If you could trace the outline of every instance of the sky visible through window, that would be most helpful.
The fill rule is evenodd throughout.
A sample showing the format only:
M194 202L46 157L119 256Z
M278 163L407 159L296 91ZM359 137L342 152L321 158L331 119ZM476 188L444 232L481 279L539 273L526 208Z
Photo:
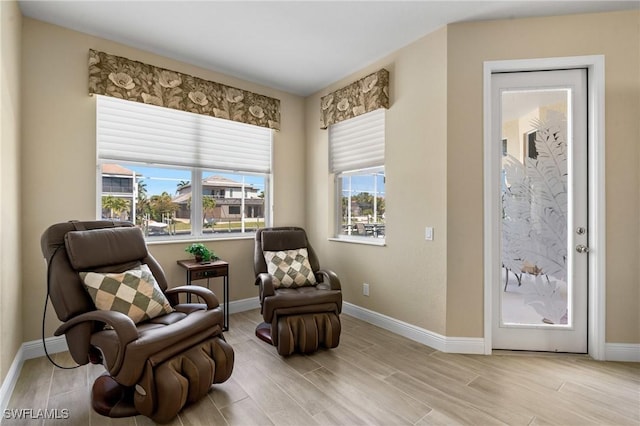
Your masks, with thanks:
M376 187L374 189L374 182L371 174L365 175L351 175L351 187L352 195L354 195L365 192L371 194L376 193L378 197L385 197L385 182L384 175L380 174L374 174L377 181ZM348 195L348 186L344 183L343 191L343 195Z

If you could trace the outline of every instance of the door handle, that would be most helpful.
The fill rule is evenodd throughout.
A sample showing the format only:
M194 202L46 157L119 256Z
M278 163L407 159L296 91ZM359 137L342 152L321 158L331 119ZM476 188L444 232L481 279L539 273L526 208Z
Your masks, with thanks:
M576 246L576 251L579 253L587 253L589 252L589 248L587 246L580 244Z

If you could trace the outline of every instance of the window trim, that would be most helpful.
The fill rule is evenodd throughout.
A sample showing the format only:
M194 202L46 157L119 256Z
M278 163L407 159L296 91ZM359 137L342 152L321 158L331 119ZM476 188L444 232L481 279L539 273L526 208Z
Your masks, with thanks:
M386 180L386 176L385 165L354 170L333 173L334 185L334 224L333 235L328 239L331 241L336 241L357 243L381 246L386 245L386 222L385 225L385 234L382 238L376 237L370 237L355 235L340 234L340 230L342 223L342 215L341 202L342 196L341 177L363 176L361 174L368 172L372 174L379 172L383 172Z
M272 192L272 174L237 171L233 173L229 171L196 167L172 166L161 164L142 163L133 161L127 161L104 159L97 159L96 170L96 219L102 220L102 176L101 165L106 164L114 164L171 169L180 169L191 172L192 193L202 194L202 187L203 173L241 174L247 176L255 176L264 178L265 195L264 200L264 219L265 227L272 226L273 199ZM170 235L145 237L146 243L163 243L197 241L213 241L251 239L255 238L255 232L223 233L203 233L203 217L201 209L191 209L191 216L192 226L190 235ZM133 212L133 221L135 225L135 212ZM242 220L248 219L244 216ZM138 197L134 192L133 196Z
M341 235L334 237L329 237L328 240L329 241L344 243L351 243L355 244L377 246L382 247L386 246L386 238L374 238L370 237L354 236Z

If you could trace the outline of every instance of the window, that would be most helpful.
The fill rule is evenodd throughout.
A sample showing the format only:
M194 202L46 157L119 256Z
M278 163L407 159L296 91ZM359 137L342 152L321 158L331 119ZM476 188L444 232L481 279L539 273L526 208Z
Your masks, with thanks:
M103 174L102 178L103 192L108 193L131 193L133 190L133 180L130 178L125 178L109 176Z
M119 220L130 220L143 229L148 239L166 239L203 237L243 236L270 224L270 192L272 131L265 128L164 108L107 97L98 96L97 105L98 193L98 217Z
M335 175L336 188L335 237L353 240L385 241L385 182L384 155L385 131L385 109L379 109L331 126L329 130L330 172Z

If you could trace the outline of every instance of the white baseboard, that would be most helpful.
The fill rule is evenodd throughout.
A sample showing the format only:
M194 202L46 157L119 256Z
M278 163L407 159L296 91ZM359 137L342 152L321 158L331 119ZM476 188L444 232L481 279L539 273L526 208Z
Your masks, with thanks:
M23 353L23 360L26 360L44 356L45 354L44 348L41 340L42 339L23 343L22 347ZM53 354L67 351L68 349L65 336L49 337L45 339L46 347L48 353Z
M467 354L484 354L484 338L450 337L433 332L350 303L344 301L343 306L344 313L418 342L443 352ZM605 361L640 362L640 344L605 343Z
M343 302L343 313L380 327L397 334L428 346L443 352L451 353L474 354L484 354L484 338L450 337L439 334L373 311L361 307L347 302Z
M343 302L343 313L357 318L418 342L434 348L443 352L474 354L480 354L484 353L484 339L480 338L452 337L447 337L387 316L347 302ZM230 302L229 310L231 314L260 308L259 299L256 297Z
M24 362L23 353L23 348L21 345L7 373L0 389L0 412L4 412L7 407L12 394L20 374Z
M605 360L608 361L636 362L640 362L640 344L633 344L611 343L605 343Z
M23 365L26 360L44 356L45 353L42 339L23 343L18 350L4 380L0 389L0 413L6 409L20 374ZM57 337L50 337L45 339L48 353L51 354L67 351L68 349L65 336L59 336Z
M234 301L229 302L229 312L230 314L242 312L255 309L260 308L260 303L258 297L254 297L250 298Z

